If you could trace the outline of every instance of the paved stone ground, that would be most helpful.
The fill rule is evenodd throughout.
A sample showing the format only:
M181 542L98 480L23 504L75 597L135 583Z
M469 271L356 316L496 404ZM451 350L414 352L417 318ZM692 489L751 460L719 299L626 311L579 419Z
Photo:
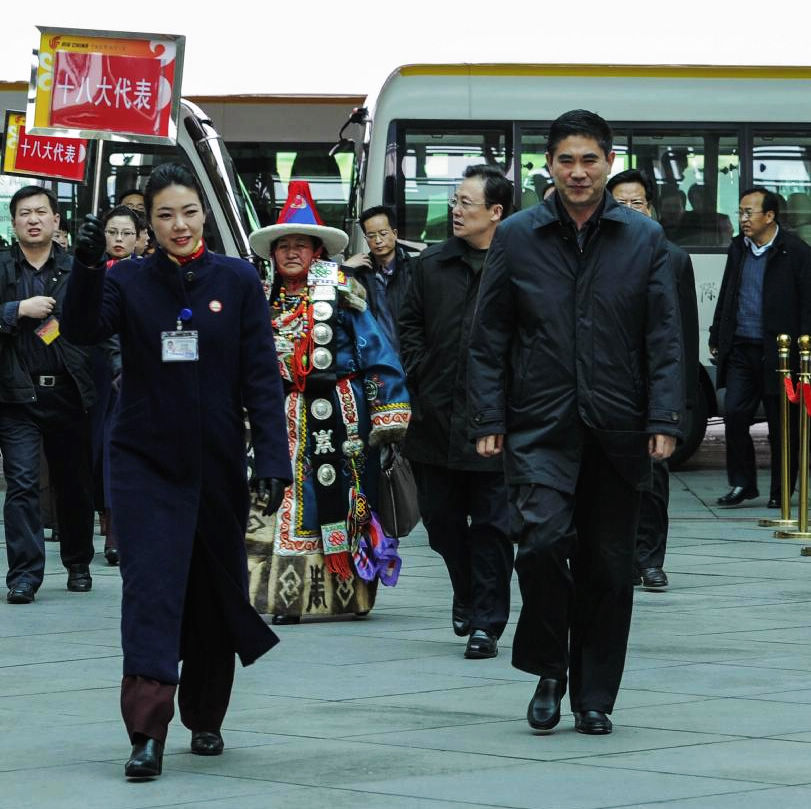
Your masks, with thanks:
M399 587L380 592L378 606L366 620L331 621L279 628L282 644L252 667L238 671L233 701L223 730L227 748L221 758L199 758L188 753L188 734L177 721L170 730L162 778L146 783L126 783L121 770L129 750L119 716L118 573L99 556L93 567L93 593L69 594L52 544L46 581L34 606L11 606L0 600L0 809L195 807L210 809L460 809L471 807L598 809L617 807L681 809L807 809L811 804L811 558L800 558L801 541L775 539L755 521L766 514L764 497L736 510L721 511L710 505L727 487L719 470L699 468L673 475L672 522L667 568L672 584L666 594L637 591L630 650L611 737L588 737L575 733L568 712L554 735L533 736L523 718L535 681L510 667L511 622L496 660L466 661L449 625L450 598L445 574L420 529L403 542L404 569Z

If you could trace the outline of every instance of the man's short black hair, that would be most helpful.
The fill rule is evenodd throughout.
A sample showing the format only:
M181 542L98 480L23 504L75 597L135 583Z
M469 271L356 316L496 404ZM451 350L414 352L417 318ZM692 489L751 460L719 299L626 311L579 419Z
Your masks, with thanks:
M128 196L133 195L138 195L145 199L145 194L143 190L134 187L125 190L120 193L117 198L117 204L119 205L123 204L123 200Z
M371 207L363 211L359 219L359 225L365 234L365 222L374 217L382 215L386 217L390 228L393 230L397 229L396 215L393 209L387 206L380 205Z
M643 188L646 200L650 204L654 198L654 191L653 184L648 175L644 172L638 169L629 169L618 173L609 179L606 186L608 192L611 193L616 186L625 183L635 183L641 185Z
M564 113L555 120L550 127L547 143L547 152L552 157L559 143L566 138L575 135L594 138L607 157L613 148L613 134L610 126L602 117L595 113L581 109L575 109Z
M489 208L496 204L501 205L502 210L501 220L505 219L513 210L513 183L506 178L502 170L497 166L486 164L475 164L467 167L462 174L464 179L476 177L482 180L484 185L485 205Z
M779 213L779 207L780 201L777 194L765 188L756 186L745 189L739 193L739 201L751 194L762 194L763 198L761 207L764 213L770 211L774 213L775 222L777 221Z
M59 210L58 201L56 196L50 189L34 185L29 185L19 189L12 197L9 204L10 212L13 220L15 216L18 203L25 199L39 195L45 195L48 199L52 214L58 214Z

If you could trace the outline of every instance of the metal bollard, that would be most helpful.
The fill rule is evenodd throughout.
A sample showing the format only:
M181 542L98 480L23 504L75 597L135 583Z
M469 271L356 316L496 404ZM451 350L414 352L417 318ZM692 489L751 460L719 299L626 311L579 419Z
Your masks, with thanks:
M772 518L759 520L757 525L765 527L790 527L797 526L798 521L791 518L790 457L790 404L786 387L786 380L791 378L790 363L789 359L790 355L791 339L789 335L782 334L777 337L778 353L778 367L777 371L780 376L780 417L781 439L781 517L777 519Z
M803 335L798 338L800 357L799 387L801 392L798 404L800 408L799 419L799 476L798 526L796 530L779 530L774 532L775 536L781 538L811 538L811 534L808 530L809 459L809 416L804 399L805 388L811 383L811 336Z

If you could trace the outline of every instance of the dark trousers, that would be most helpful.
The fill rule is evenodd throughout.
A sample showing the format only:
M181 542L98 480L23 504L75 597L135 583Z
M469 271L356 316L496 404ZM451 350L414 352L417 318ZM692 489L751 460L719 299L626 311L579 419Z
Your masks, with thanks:
M669 523L668 517L669 495L669 469L666 462L652 463L652 488L641 493L639 520L636 538L636 565L638 569L653 568L662 568L664 564Z
M575 495L540 484L513 486L510 492L516 538L520 541L515 564L523 601L513 644L513 665L523 671L568 682L572 711L597 710L612 712L623 671L633 603L632 574L640 494L618 474L599 447L591 445L584 447Z
M768 424L771 455L770 497L779 500L781 495L780 471L781 467L781 433L779 419L779 396L765 393L766 374L776 374L775 369L765 368L762 344L757 343L735 342L731 350L728 362L725 402L725 427L727 474L730 486L740 486L750 489L757 489L757 473L754 447L749 431L759 404L763 402ZM791 492L795 488L798 466L798 408L793 405L790 409L790 458Z
M186 727L193 731L219 732L229 704L235 670L235 654L215 599L216 589L210 579L210 573L196 545L192 556L184 608L180 653L182 664L178 686L139 676L123 676L121 690L121 712L131 742L137 734L165 741L169 723L174 715L174 699L176 690L181 720Z
M509 618L510 582L513 566L513 545L509 535L508 495L503 473L466 471L412 462L416 475L420 511L431 548L441 555L446 565L456 600L468 608L472 628L485 630L500 637Z
M5 405L0 408L0 450L7 487L4 511L8 564L7 583L9 587L25 582L38 589L43 580L45 557L42 516L40 509L40 443L47 459L51 485L56 497L57 522L59 526L61 558L64 565L89 564L93 557L93 532L94 518L91 475L89 422L73 382L68 381L51 388L37 387L38 402L25 405Z

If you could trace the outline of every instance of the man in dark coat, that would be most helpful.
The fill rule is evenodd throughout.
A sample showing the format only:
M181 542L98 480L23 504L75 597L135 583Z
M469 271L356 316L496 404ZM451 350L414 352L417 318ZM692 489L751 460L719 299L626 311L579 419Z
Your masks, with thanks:
M717 358L717 387L726 389L724 402L727 473L730 490L716 501L723 506L736 506L759 495L754 449L749 431L759 404L763 402L768 422L771 453L771 473L769 507L780 508L781 433L779 425L779 395L781 380L778 375L777 336L785 333L792 338L791 367L796 373L798 366L797 338L811 330L811 247L778 225L779 200L776 194L760 187L742 191L739 206L741 232L731 242L709 339L710 352ZM797 473L797 433L796 408L791 408L790 486L793 491Z
M188 169L164 163L150 177L145 201L160 249L144 260L122 260L105 273L102 261L104 237L96 221L87 221L80 230L64 312L63 331L78 343L91 344L117 333L120 338L123 371L118 408L110 436L111 505L118 537L122 583L122 647L124 652L121 706L134 752L124 771L130 778L158 774L177 683L181 720L192 732L192 752L207 756L222 752L221 724L228 705L234 674L234 652L247 666L279 641L249 603L245 536L249 505L244 413L251 425L255 478L273 483L275 508L292 477L282 407L283 397L267 302L255 269L245 261L208 252L202 239L204 216L202 193Z
M663 569L668 531L669 471L666 460L653 464L651 488L642 492L639 522L636 541L636 559L634 582L652 590L659 590L668 587L667 575ZM698 320L697 301L693 268L689 253L668 240L666 245L675 277L681 317L685 390L685 409L687 413L694 407L698 388L699 363L698 354ZM649 177L640 170L630 169L612 176L606 187L616 201L633 209L648 217L652 216L653 185Z
M403 246L397 243L396 217L393 210L384 206L375 206L362 212L359 222L370 249L370 253L359 253L347 259L342 266L349 269L366 290L368 306L395 351L399 352L398 318L410 283L414 261Z
M546 159L557 191L544 203L514 215L498 228L489 252L471 334L469 368L471 432L483 457L504 453L515 537L519 543L516 565L523 602L513 645L513 666L541 677L526 714L533 730L550 731L560 720L560 704L568 682L576 730L594 735L612 732L610 719L624 666L633 597L632 574L640 488L649 479L651 459L662 460L670 456L680 433L683 407L682 350L675 284L661 226L614 201L604 190L613 158L611 129L601 117L578 109L560 116L550 127Z
M415 468L421 513L431 547L443 557L453 586L452 626L457 636L469 635L465 656L472 659L493 657L508 618L513 555L508 526L507 494L501 458L480 458L467 433L467 344L484 260L497 226L512 208L512 185L495 166L469 166L451 202L454 237L425 250L418 259L400 318L401 355L412 403L412 415L403 450Z
M6 546L8 555L7 602L14 604L31 603L43 580L45 559L42 517L40 511L40 444L47 459L56 503L62 561L68 571L68 590L86 593L93 586L89 568L93 555L93 499L91 464L89 408L95 398L88 351L73 344L59 333L59 321L73 258L52 241L60 220L56 196L40 186L27 186L17 191L10 201L10 210L18 243L0 256L0 447L7 487L4 509Z

